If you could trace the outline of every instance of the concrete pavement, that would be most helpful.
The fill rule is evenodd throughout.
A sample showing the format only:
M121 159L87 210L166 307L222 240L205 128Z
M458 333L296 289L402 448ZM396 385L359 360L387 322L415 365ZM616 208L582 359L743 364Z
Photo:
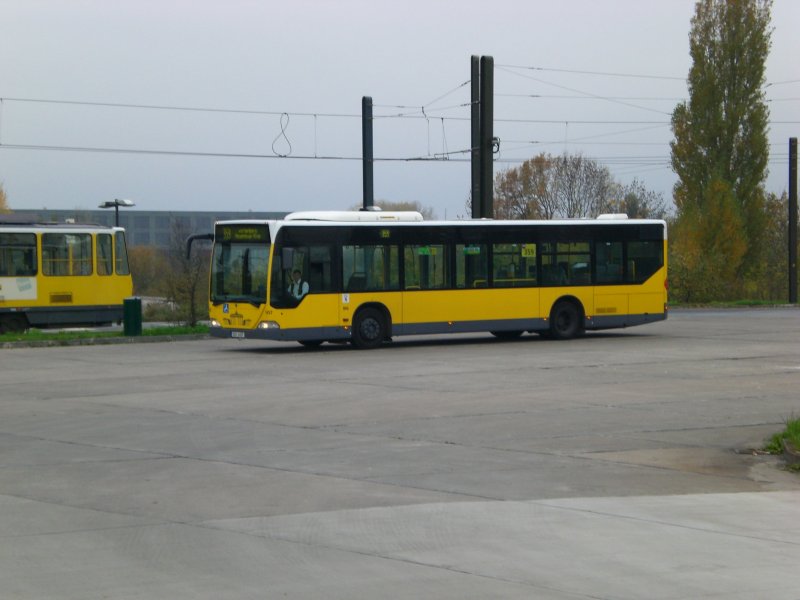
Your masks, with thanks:
M791 415L800 413L800 313L796 309L677 312L665 323L562 343L531 339L503 343L484 336L401 340L377 352L357 352L338 346L309 351L293 345L216 340L71 348L0 349L0 596L13 599L466 598L800 598L800 477L782 470L780 459L752 452Z

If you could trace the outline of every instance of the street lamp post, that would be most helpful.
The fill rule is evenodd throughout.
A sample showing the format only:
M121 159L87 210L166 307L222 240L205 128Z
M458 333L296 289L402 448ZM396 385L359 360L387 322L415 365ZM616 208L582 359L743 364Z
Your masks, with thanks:
M131 207L135 205L133 201L126 199L116 199L112 201L107 201L99 205L99 208L115 208L115 226L119 227L119 207Z

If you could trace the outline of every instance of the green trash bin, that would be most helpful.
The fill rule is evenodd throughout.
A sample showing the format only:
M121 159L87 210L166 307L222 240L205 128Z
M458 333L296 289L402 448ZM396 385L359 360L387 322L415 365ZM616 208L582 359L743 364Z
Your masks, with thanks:
M142 305L141 298L137 297L132 297L123 299L123 327L125 336L138 336L142 335Z

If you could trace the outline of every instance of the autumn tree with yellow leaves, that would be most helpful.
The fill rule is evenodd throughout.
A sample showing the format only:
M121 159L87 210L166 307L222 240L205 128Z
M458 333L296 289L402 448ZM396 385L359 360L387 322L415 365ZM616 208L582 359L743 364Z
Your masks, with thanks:
M12 212L8 204L7 199L7 195L4 189L2 184L0 184L0 214L6 214Z

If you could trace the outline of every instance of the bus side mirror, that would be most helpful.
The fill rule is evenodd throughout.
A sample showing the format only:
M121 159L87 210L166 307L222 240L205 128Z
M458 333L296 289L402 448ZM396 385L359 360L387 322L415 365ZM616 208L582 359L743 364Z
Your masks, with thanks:
M191 249L192 245L195 240L207 240L214 241L214 233L206 233L204 234L195 234L188 237L186 243L186 259L188 260L191 255Z

